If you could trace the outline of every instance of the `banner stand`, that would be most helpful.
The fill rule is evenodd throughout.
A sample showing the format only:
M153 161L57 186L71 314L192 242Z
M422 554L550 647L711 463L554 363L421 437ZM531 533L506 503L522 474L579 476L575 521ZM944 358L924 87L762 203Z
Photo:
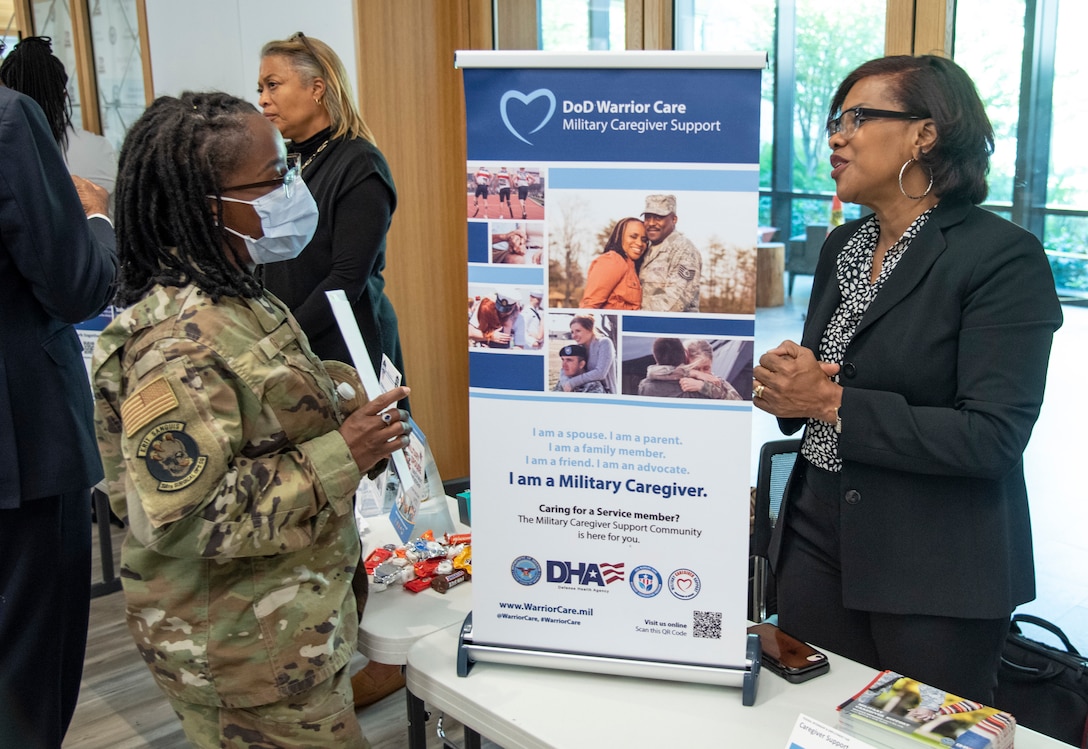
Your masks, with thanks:
M491 50L456 52L455 65L464 70L467 145L464 184L455 190L467 227L469 383L473 505L473 614L464 621L456 653L461 678L479 661L741 688L744 706L755 704L762 647L746 628L753 360L756 277L762 51L727 54L638 51L578 54Z
M515 648L474 642L472 632L472 614L468 613L458 638L457 671L459 677L466 677L476 662L489 662L503 664L673 681L689 682L742 688L742 705L751 707L755 702L761 665L761 645L758 635L747 633L746 660L744 666L708 666L604 656Z

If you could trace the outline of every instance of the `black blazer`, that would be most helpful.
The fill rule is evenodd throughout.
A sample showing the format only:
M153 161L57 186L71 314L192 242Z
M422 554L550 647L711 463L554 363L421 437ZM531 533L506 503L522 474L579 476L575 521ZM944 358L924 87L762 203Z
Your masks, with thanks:
M962 202L948 201L938 205L864 315L845 354L838 382L843 386L840 435L843 605L865 611L999 619L1035 596L1031 533L1022 456L1041 406L1053 333L1063 320L1047 258L1035 236L989 212ZM854 221L836 229L824 244L816 271L801 345L818 352L820 338L840 300L836 274L836 258L862 221ZM782 419L783 432L793 433L803 425L803 420ZM771 545L772 562L778 562L782 522Z
M104 218L87 219L59 149L36 102L7 88L0 87L0 280L0 509L16 508L24 501L92 487L103 475L93 431L91 389L74 325L100 312L110 300L116 270L113 229Z

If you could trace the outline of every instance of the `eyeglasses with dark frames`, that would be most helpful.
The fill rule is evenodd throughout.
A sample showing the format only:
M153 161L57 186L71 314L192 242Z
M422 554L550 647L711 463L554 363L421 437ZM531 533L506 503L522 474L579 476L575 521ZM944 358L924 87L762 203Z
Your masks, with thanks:
M861 125L866 121L880 119L905 120L914 120L925 119L929 115L917 115L906 112L858 107L843 110L839 116L829 120L827 124L827 138L841 132L845 138L850 139Z
M293 191L293 185L300 177L300 154L294 153L286 155L287 169L283 175L273 179L222 188L221 193L261 187L270 187L281 185L284 191L284 197L290 198Z
M309 53L315 60L319 60L318 56L303 32L299 31L289 37L289 41L300 41L306 48Z

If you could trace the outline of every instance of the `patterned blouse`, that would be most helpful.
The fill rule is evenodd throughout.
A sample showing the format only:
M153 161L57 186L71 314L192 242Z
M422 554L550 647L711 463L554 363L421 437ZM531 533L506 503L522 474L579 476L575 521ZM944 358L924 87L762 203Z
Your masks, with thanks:
M880 273L875 283L870 283L874 255L880 231L875 215L865 222L848 241L837 259L837 278L841 301L823 333L817 359L842 364L846 350L854 335L862 317L898 263L907 247L931 215L932 207L917 218L885 255ZM838 437L833 425L814 418L809 418L802 446L802 455L812 464L827 471L838 472L842 470L842 461L838 454Z

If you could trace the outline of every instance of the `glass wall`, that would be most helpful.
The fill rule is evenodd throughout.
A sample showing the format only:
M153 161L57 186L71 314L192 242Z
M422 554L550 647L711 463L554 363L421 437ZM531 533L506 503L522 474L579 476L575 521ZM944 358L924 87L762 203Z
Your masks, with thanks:
M67 85L68 93L72 106L72 122L78 127L82 127L82 109L77 70L77 56L72 21L67 3L60 0L36 0L31 4L35 28L35 35L51 37L53 54L61 60L69 77Z
M953 56L975 80L996 132L987 208L1024 226L1043 240L1062 295L1088 297L1088 149L1083 149L1079 132L1088 118L1088 101L1081 88L1087 65L1077 46L1088 21L1088 4L1045 0L955 0ZM807 225L828 223L834 186L829 173L829 150L824 132L828 103L839 81L861 62L884 54L888 0L856 0L847 6L816 0L749 0L729 4L718 0L672 0L675 49L711 51L764 50L768 56L761 113L760 224L779 227L778 240L802 236ZM557 50L624 49L624 0L537 0L540 48ZM860 215L861 207L849 204L843 208L846 219Z
M767 53L769 63L762 79L760 170L760 187L765 190L771 187L772 148L774 117L774 97L773 74L776 62L774 42L776 0L753 0L749 2L724 4L713 0L677 0L675 7L675 49L707 51L758 51ZM767 223L761 216L761 223Z
M97 0L91 7L90 24L98 88L102 133L119 152L128 128L145 110L145 97L136 0Z
M828 224L834 184L830 177L829 150L825 132L828 105L838 83L859 63L883 54L886 0L857 0L847 6L814 0L750 0L746 3L726 4L709 0L676 0L676 49L708 51L766 50L769 63L764 75L761 132L761 187L767 200L761 200L760 224L779 227L778 239L803 235L807 224ZM860 208L846 205L846 218L858 216Z
M625 0L539 0L538 4L540 36L539 48L543 50L562 51L625 50L625 29L626 21ZM503 12L502 4L497 4L498 12Z
M1082 86L1088 69L1081 53L1082 31L1088 19L1088 5L1052 0L957 0L954 56L976 82L994 126L996 138L987 207L1014 220L1039 236L1048 252L1059 290L1065 296L1088 297L1088 155L1081 136L1088 109Z
M959 0L956 13L954 57L974 81L993 125L995 136L995 149L991 160L989 205L1007 216L1013 201L1013 187L1016 168L1017 140L1024 34L1025 0ZM1002 23L991 23L994 18L1004 19Z

